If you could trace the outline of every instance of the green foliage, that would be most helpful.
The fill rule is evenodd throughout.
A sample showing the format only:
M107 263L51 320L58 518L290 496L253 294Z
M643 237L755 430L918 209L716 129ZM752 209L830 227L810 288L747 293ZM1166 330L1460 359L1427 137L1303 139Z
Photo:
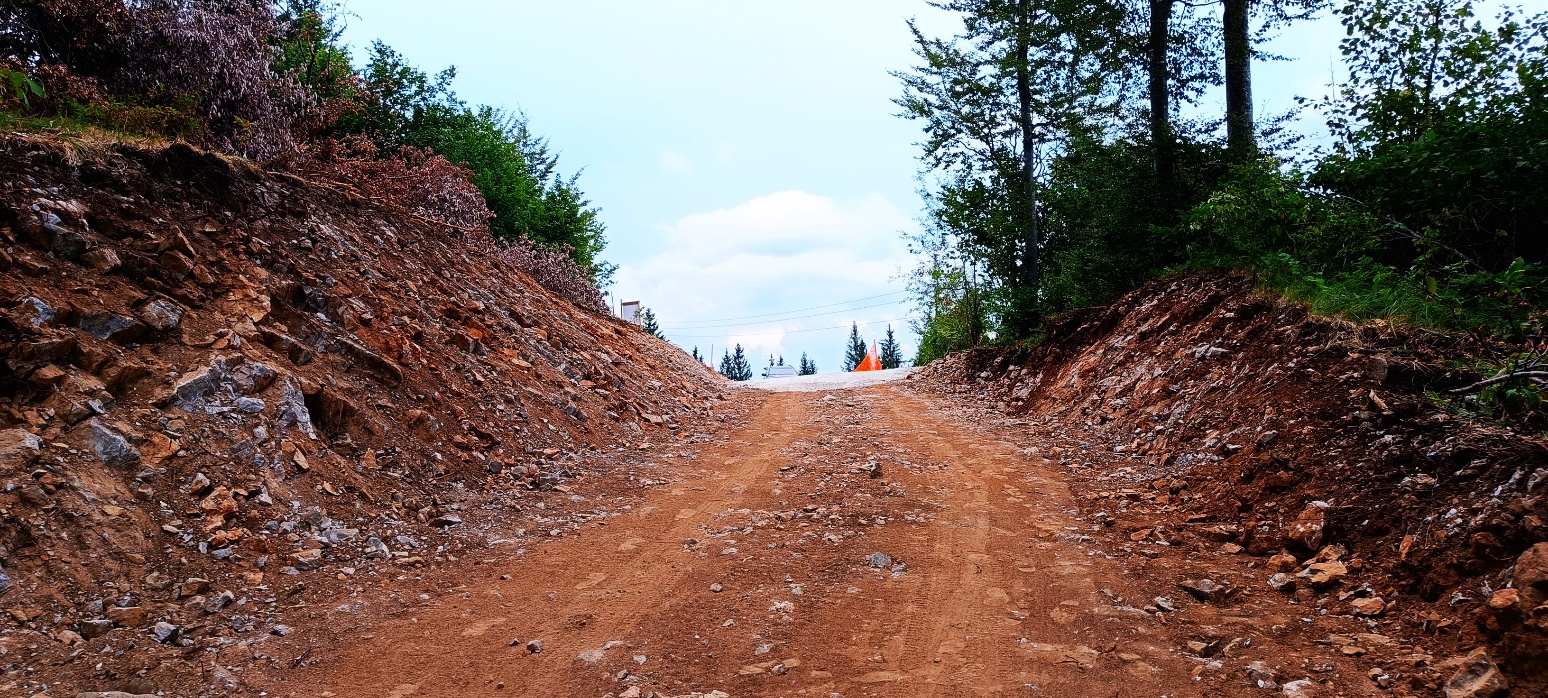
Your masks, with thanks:
M662 331L655 315L651 309L645 308L640 311L640 320L642 329L653 336L664 339L666 339Z
M852 323L851 331L847 341L843 368L844 372L852 372L865 360L868 355L867 345L859 333L857 323Z
M889 323L885 338L880 342L878 359L883 369L898 369L902 364L901 348L894 335L892 327Z
M31 98L36 97L42 97L46 95L45 87L24 71L4 67L0 67L0 89L4 90L3 98L0 102L11 100L19 102L25 107L31 107Z
M341 118L338 129L366 134L384 150L398 146L428 149L473 172L472 180L496 218L490 223L492 235L511 242L524 237L551 248L568 250L573 260L591 270L593 283L606 284L616 267L598 259L606 243L604 226L577 184L578 174L565 178L558 173L557 156L549 152L547 142L532 133L523 115L505 113L488 107L468 108L450 89L456 70L450 67L431 77L411 65L399 54L378 41L371 46L370 59L362 75L369 98L364 110Z
M815 375L817 372L817 366L814 361L808 359L807 354L803 352L798 369L798 375L804 376L809 375Z
M719 372L728 379L735 381L744 381L751 380L753 376L753 370L745 354L743 347L739 343L735 345L734 351L727 351L720 364Z

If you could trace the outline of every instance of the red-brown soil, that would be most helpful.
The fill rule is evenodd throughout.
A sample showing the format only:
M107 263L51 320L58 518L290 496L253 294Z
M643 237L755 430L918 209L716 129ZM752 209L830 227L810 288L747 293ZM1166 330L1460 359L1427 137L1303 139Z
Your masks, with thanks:
M1444 338L1330 321L1253 293L1247 278L1196 275L1159 281L1112 306L1061 317L1034 348L972 351L928 366L907 382L827 393L769 393L731 388L674 349L631 326L559 299L435 225L324 184L277 175L187 148L141 149L12 136L0 141L0 486L0 695L61 697L102 689L171 696L969 696L1439 695L1473 649L1478 685L1508 677L1515 696L1542 695L1548 584L1548 455L1540 441L1459 414L1424 396L1474 379L1446 363L1460 351Z

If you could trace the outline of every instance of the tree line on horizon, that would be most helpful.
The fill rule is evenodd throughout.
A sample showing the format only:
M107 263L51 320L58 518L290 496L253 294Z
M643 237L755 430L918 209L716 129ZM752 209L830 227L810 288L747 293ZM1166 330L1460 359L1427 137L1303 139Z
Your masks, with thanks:
M925 229L908 240L918 262L909 283L918 303L919 364L981 343L1035 340L1048 316L1111 301L1157 275L1188 269L1246 269L1263 285L1322 312L1360 320L1378 317L1514 343L1545 336L1543 265L1548 262L1548 14L1509 10L1481 18L1470 0L1225 0L1214 4L1166 0L934 0L930 4L962 17L960 34L932 37L910 22L918 63L895 74L902 84L901 117L920 123ZM1349 75L1324 98L1297 102L1324 115L1329 138L1320 146L1290 128L1299 112L1255 115L1251 67L1271 57L1261 45L1285 27L1332 11L1347 31L1339 47ZM1209 95L1224 87L1224 109L1214 114Z

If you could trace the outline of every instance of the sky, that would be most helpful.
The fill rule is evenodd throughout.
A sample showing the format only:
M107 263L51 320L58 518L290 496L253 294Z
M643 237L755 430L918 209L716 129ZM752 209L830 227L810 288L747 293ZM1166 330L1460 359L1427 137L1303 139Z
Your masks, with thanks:
M428 73L456 65L455 90L466 102L525 112L534 131L549 138L565 172L582 171L580 186L600 209L610 243L603 257L619 266L610 299L641 302L656 313L669 341L719 358L729 345L742 344L756 369L774 355L794 364L804 351L824 373L839 370L851 322L872 342L892 326L909 358L916 349L902 275L914 265L902 235L918 229L918 125L896 116L899 81L889 73L914 63L906 20L915 17L927 35L949 35L961 29L960 20L916 0L785 0L774 4L717 0L437 0L347 0L347 41L359 54L374 38L384 41ZM1326 18L1294 27L1265 48L1293 60L1254 65L1257 112L1264 115L1288 110L1294 95L1320 96L1338 72L1339 24ZM1201 108L1223 110L1223 98L1212 94ZM1302 121L1315 140L1315 118Z

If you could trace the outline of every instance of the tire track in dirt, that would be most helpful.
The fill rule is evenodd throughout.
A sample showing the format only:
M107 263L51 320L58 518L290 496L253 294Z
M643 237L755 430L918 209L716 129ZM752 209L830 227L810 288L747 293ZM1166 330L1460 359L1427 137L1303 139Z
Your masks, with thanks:
M1169 649L1178 646L1148 614L1119 606L1105 590L1129 587L1121 562L1107 559L1082 535L1060 471L918 396L888 386L830 396L784 393L770 395L756 417L727 441L704 447L679 483L653 491L634 511L480 572L452 594L372 627L321 662L268 687L272 694L356 696L601 695L622 692L639 680L640 695L678 695L720 688L734 696L788 695L971 696L1019 694L1118 696L1188 695L1191 666ZM885 551L905 566L878 570L865 562L872 551ZM883 478L853 466L869 459L889 462ZM516 637L543 641L540 655L508 644ZM701 549L684 547L689 538L705 540ZM710 583L724 582L725 593L711 593Z
M698 537L702 518L743 503L753 482L777 468L771 454L794 436L790 426L798 400L772 399L753 423L774 427L760 434L743 429L728 446L715 447L699 457L707 474L686 478L651 495L644 504L602 526L586 528L580 536L541 546L524 557L467 579L456 595L379 624L316 666L284 682L307 688L296 695L327 693L343 698L392 695L398 698L483 695L572 695L566 690L588 666L576 657L602 648L634 627L642 616L661 610L676 595L679 581L707 563L682 553L686 539ZM524 646L530 638L543 642L542 653L530 654ZM274 685L269 692L286 692L287 685ZM751 438L752 444L740 445L735 439Z

